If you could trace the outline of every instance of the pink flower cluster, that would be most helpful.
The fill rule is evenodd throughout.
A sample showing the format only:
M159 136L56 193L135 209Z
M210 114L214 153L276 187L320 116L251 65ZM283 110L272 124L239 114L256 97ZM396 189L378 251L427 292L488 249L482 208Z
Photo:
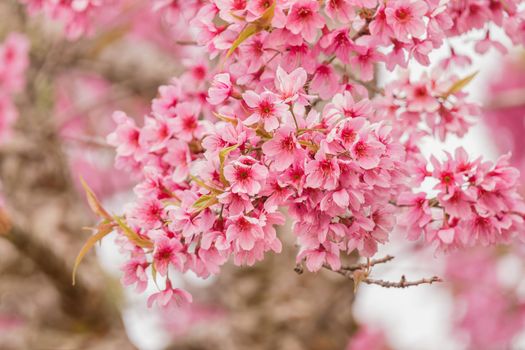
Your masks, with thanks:
M507 165L504 157L495 164L469 159L462 150L442 163L432 158L432 169L428 169L419 149L420 137L463 135L477 111L461 90L471 78L425 76L416 82L405 76L381 89L370 85L377 62L384 62L388 68L406 67L410 60L429 65L428 54L441 45L446 37L458 34L452 30L461 17L451 16L452 6L431 0L400 1L350 0L328 1L302 0L290 1L264 0L244 1L214 0L200 6L198 14L192 19L190 28L196 30L195 40L212 59L219 57L217 66L196 59L184 74L162 87L141 127L121 111L112 115L118 127L107 139L117 149L117 165L141 176L135 191L137 198L114 224L122 236L123 247L131 256L124 269L124 283L145 290L149 273L167 279L166 289L153 299L164 305L186 303L191 297L169 283L169 270L192 271L203 278L219 272L221 265L231 258L236 265L252 264L264 258L265 252L280 252L282 246L275 227L286 222L281 208L287 209L299 247L297 261L313 272L325 266L338 271L341 257L355 251L366 257L373 256L379 245L387 242L400 213L404 213L399 222L413 240L421 235L444 250L470 245L506 242L522 233L523 203L516 191L517 171ZM436 181L434 198L412 193L426 178ZM504 10L505 19L514 19L517 14Z
M18 112L13 100L15 94L21 91L25 84L25 73L29 63L29 42L25 36L17 33L10 33L0 47L0 141L4 141L9 136L11 127L14 122L17 118Z
M463 81L456 76L450 76L440 69L435 69L430 75L424 74L416 80L405 75L386 86L381 97L377 98L381 113L381 118L401 124L405 130L411 130L412 135L419 137L423 135L432 135L443 141L451 134L462 138L476 119L481 113L478 105L467 101L467 93L460 91L454 91L454 87Z
M448 153L446 161L440 162L435 158L431 158L432 170L428 170L425 165L416 170L421 180L426 179L435 183L436 196L431 198L424 192L400 194L397 204L402 207L407 207L401 222L407 229L409 238L416 239L423 234L428 242L437 242L439 249L446 250L453 248L480 245L486 246L501 242L508 242L517 236L523 240L525 205L518 193L519 171L508 164L508 155L502 157L495 163L479 159L469 160L465 151L461 148L456 150L454 157Z

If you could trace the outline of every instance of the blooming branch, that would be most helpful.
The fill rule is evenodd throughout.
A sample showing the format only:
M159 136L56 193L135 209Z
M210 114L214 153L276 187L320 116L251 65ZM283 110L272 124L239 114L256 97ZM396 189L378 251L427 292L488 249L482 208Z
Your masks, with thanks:
M475 79L476 73L461 78L434 68L416 79L405 73L383 87L374 87L378 64L390 71L408 67L413 61L429 67L431 54L452 37L458 37L489 22L503 28L514 43L522 42L524 17L515 0L503 6L490 2L388 1L255 0L250 2L212 0L182 8L170 2L155 3L155 8L172 20L187 21L188 40L201 48L199 62L160 88L142 125L121 111L112 114L118 128L108 136L108 143L117 149L117 167L138 175L141 179L135 190L137 197L121 216L104 216L92 243L112 229L120 233L122 249L129 253L123 281L145 291L149 275L158 275L170 283L167 271L170 267L182 272L190 270L203 278L217 273L230 258L237 265L252 265L264 259L266 253L281 253L283 243L275 228L286 221L280 208L286 208L299 249L296 259L311 272L326 267L372 284L402 287L439 281L435 278L414 282L387 282L368 279L369 267L389 260L372 260L365 266L340 267L344 257L354 253L370 260L397 226L407 230L409 240L420 239L444 252L472 246L514 242L525 232L525 204L518 191L517 173L503 157L495 163L470 158L463 148L443 161L433 156L428 163L420 149L423 138L463 136L474 122L480 107L470 102L464 88ZM174 305L192 300L185 292L168 288L163 293L175 299L162 305ZM424 180L434 182L437 195L429 199L425 192L416 192ZM478 52L494 46L488 33L478 46ZM87 11L96 11L107 4L89 1ZM440 66L448 67L458 60L452 57Z

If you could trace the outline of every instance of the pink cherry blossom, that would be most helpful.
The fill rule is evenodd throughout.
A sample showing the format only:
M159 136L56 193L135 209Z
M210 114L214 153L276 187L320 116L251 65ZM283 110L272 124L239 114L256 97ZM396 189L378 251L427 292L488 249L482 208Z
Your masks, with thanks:
M147 287L148 283L148 276L146 270L149 265L146 260L145 254L141 251L138 251L136 256L127 261L122 268L123 273L122 279L122 283L127 286L131 285L136 284L136 291L140 293L144 291Z
M156 303L159 306L163 308L168 308L185 306L192 303L193 299L190 293L184 290L177 288L173 288L169 279L166 282L166 286L164 290L153 294L149 297L147 303L150 308Z
M389 2L385 10L387 23L392 27L396 38L402 41L407 41L410 35L417 37L421 37L425 32L425 25L423 18L428 8L427 4L422 1L401 1L397 0Z
M296 101L302 94L300 93L304 86L306 82L307 78L307 74L305 70L301 68L298 68L288 74L279 66L277 69L276 74L275 85L280 94L280 98L285 102Z
M243 94L243 99L249 107L253 109L253 114L243 121L245 125L251 125L255 123L262 122L266 131L271 131L279 127L281 120L288 117L290 113L289 111L289 107L278 98L274 93L267 91L259 95L252 91L248 91Z
M277 131L273 139L265 143L262 147L263 150L268 157L273 160L271 167L278 171L286 170L301 154L303 152L295 136L294 128L290 127L283 127Z
M231 95L232 91L232 86L229 74L225 73L217 74L214 78L212 85L208 91L208 96L207 101L213 105L217 105L223 102Z
M286 28L295 34L300 34L307 42L313 42L316 37L317 30L324 26L324 21L322 17L319 13L319 3L314 0L297 0L292 6L286 20Z
M249 157L245 157L240 159L237 161L226 166L224 170L224 175L231 185L231 189L233 193L245 193L249 195L255 195L260 191L265 181L268 174L268 170L264 165L260 164L254 159Z
M248 251L254 248L256 241L263 238L264 234L262 229L260 220L240 214L240 215L232 217L226 232L226 236L229 242L233 242L238 248Z
M329 190L335 189L338 181L341 174L339 166L335 158L327 159L325 155L318 153L315 159L307 163L305 167L305 172L308 174L306 178L306 186L313 188L323 188Z
M183 247L181 243L176 239L161 236L155 240L156 244L155 250L153 253L153 263L156 269L161 276L166 276L168 272L168 267L171 265L177 268L182 269L185 259L185 257L182 251Z

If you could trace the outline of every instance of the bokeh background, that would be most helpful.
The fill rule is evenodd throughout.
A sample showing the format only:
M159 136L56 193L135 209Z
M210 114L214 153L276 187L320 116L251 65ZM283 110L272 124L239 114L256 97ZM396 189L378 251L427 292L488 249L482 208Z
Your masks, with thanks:
M525 349L525 287L524 252L517 248L501 247L440 256L416 243L406 244L401 231L393 235L393 244L377 254L396 256L392 262L374 268L374 276L395 281L403 274L412 279L434 275L443 276L442 284L399 290L363 285L354 293L352 282L330 272L296 274L295 270L295 248L286 226L279 230L287 249L250 269L227 265L220 277L203 280L191 275L180 275L177 282L190 289L196 298L192 307L168 312L146 307L146 297L120 285L122 259L111 235L82 262L76 287L71 286L71 270L75 257L90 233L82 228L94 225L96 220L87 208L78 179L82 175L111 211L117 214L132 196L133 177L113 169L113 150L105 143L105 137L114 127L110 114L118 108L141 120L159 86L184 70L191 74L206 74L193 48L166 16L152 11L140 1L130 1L125 13L106 13L96 20L104 30L93 29L91 36L76 40L65 39L61 25L39 16L30 16L18 0L0 1L0 43L13 31L26 34L31 44L26 88L15 99L20 114L11 137L0 145L0 173L2 200L14 226L11 232L0 237L0 349L289 349L405 349L409 350L456 349ZM442 149L453 150L461 144L473 155L496 159L500 154L513 151L513 163L525 172L525 55L493 33L493 40L501 40L512 51L508 59L493 49L484 55L476 54L467 39L449 43L433 58L436 62L453 47L473 58L473 65L456 71L461 77L479 68L480 72L468 89L472 98L484 106L484 116L464 139L449 139L444 143L427 143L425 153L442 155ZM415 64L410 68L415 76L428 69ZM392 73L382 72L380 84L388 81ZM472 38L480 38L484 33L471 32Z

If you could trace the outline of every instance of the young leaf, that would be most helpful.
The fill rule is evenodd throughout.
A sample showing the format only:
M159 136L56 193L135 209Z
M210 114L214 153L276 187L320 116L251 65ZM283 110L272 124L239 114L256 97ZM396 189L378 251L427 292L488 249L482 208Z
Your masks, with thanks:
M214 187L208 185L198 178L192 175L189 175L193 182L194 182L201 187L206 189L213 193L218 194L222 193L223 191Z
M115 221L129 240L138 246L144 248L152 248L154 244L150 241L140 237L137 233L132 230L120 217L116 216L114 218Z
M254 22L250 23L241 31L236 39L232 44L232 46L227 53L226 59L230 57L233 52L237 49L237 47L250 37L255 34L265 29L270 25L272 20L274 16L275 10L276 0L274 0L271 6L269 6L258 20Z
M449 96L456 93L460 91L465 87L475 78L478 73L479 72L474 72L466 77L459 80L454 83L445 94L444 98L450 97Z
M357 270L352 273L352 278L354 282L354 293L356 293L359 286L361 282L368 278L368 272L364 270L360 269Z
M114 224L110 223L102 223L96 228L98 229L97 233L91 236L86 242L80 251L75 260L72 275L72 284L75 285L76 281L76 273L79 266L84 257L95 244L111 232L113 231Z
M232 145L234 146L230 146L223 149L219 152L220 170L220 176L221 182L225 183L223 184L228 184L228 182L224 176L224 164L227 157L231 152L239 147L239 145Z
M236 119L228 117L219 113L217 113L213 112L214 116L223 121L228 122L235 126L239 123L238 122Z
M207 195L202 195L192 206L200 211L201 211L219 202L215 196Z
M151 270L153 280L155 285L156 285L157 289L161 290L160 289L157 283L157 270L153 261L151 264L151 266L152 272Z
M226 55L226 59L230 57L240 44L253 35L259 31L257 25L253 23L250 23L240 32L238 36L232 44L231 48L229 50Z
M94 213L101 217L110 221L112 221L112 217L111 216L103 207L98 199L94 193L81 176L80 178L81 184L85 191L87 200L90 207Z

